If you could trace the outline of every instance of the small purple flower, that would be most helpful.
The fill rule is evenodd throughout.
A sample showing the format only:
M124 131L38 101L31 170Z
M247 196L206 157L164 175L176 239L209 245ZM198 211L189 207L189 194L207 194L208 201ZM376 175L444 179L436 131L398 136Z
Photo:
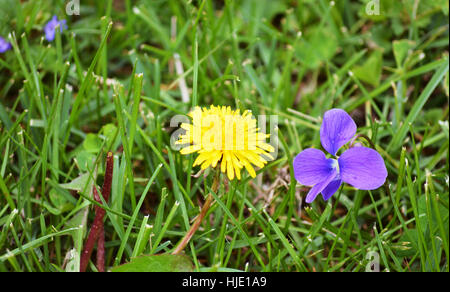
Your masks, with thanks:
M55 36L56 26L59 25L60 27L60 32L63 32L63 30L67 29L66 21L65 19L61 20L58 20L57 16L55 14L52 19L46 24L44 28L45 36L46 40L50 42L54 40Z
M379 153L373 149L362 146L347 149L338 159L327 158L323 152L317 149L310 148L306 149L296 156L293 163L295 179L303 185L312 186L306 198L307 203L313 202L317 195L321 193L324 200L328 200L339 188L343 181L358 189L365 190L371 190L376 189L384 184L387 176L387 171L383 159ZM343 109L331 109L324 114L323 122L320 131L321 144L327 152L335 156L339 149L346 144L355 136L357 127L352 118Z
M7 42L4 38L0 37L0 53L3 53L11 49L11 43Z

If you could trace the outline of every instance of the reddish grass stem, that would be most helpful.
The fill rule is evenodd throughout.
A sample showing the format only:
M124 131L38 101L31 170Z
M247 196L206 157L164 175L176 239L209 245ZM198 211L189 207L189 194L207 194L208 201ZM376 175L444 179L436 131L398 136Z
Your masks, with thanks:
M103 219L106 212L103 208L96 206L95 209L95 217L89 234L85 244L84 249L81 256L80 265L80 271L85 272L94 247L96 242L98 241L97 246L97 268L100 272L105 270L104 266L105 262L104 255L105 255L104 244L104 226ZM110 196L111 190L112 179L113 171L113 160L114 160L112 152L108 152L107 156L106 165L105 175L102 190L102 195L105 202L108 202ZM103 204L96 189L94 185L93 191L94 199L101 204Z
M103 223L100 228L98 240L97 245L97 262L96 260L97 270L100 272L105 272L105 236Z

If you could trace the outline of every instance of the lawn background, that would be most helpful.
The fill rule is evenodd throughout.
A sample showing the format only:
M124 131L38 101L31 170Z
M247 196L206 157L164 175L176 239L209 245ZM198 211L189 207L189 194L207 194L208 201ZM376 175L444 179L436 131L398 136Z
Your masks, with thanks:
M171 147L170 137L179 127L169 123L174 115L186 115L194 106L227 105L259 115L278 115L278 157L258 172L257 178L228 182L225 175L205 220L185 250L189 266L196 271L364 271L374 255L379 257L381 271L449 271L449 117L448 1L423 0L381 1L379 15L368 15L366 8L369 1L328 0L164 1L81 1L80 15L66 15L66 1L34 1L0 0L0 35L12 43L13 49L0 56L0 271L77 271L83 243L94 218L92 192L93 180L100 187L104 179L106 153L111 150L115 156L111 200L105 208L106 265L109 270L138 256L171 252L190 226L212 185L213 170L197 175L199 167L192 167L194 155L183 156ZM326 203L319 197L312 205L303 202L309 188L298 185L293 177L292 160L301 150L310 147L321 148L319 130L323 113L334 107L348 111L358 124L358 133L369 136L385 160L389 174L386 186L373 191L358 191L346 185ZM54 15L67 20L68 29L51 43L43 39L43 26ZM93 261L87 270L97 270ZM176 70L181 63L184 73Z

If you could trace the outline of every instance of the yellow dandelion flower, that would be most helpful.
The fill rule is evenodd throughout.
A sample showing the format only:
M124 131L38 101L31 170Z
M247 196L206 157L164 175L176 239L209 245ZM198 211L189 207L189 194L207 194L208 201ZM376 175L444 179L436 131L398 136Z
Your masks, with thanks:
M180 150L180 154L189 154L197 152L199 154L194 162L194 166L200 165L202 170L210 166L214 168L220 163L220 168L223 173L227 173L228 178L231 180L236 176L240 181L241 177L241 169L245 168L253 178L257 175L252 165L262 168L267 162L262 155L273 159L269 153L274 151L274 147L264 142L269 135L260 132L256 125L256 121L252 116L251 112L246 111L241 115L239 110L233 110L229 107L221 106L212 106L208 108L195 107L193 111L188 114L192 119L192 124L183 123L180 127L186 130L185 134L180 136L177 144L189 145Z

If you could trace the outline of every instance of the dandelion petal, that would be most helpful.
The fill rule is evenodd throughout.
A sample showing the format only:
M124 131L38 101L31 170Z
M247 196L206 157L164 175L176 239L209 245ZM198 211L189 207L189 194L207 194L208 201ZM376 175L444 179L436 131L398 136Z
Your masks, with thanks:
M338 190L342 183L342 180L340 179L336 179L332 181L322 190L324 191L321 192L324 200L326 201Z
M298 182L304 185L311 186L315 185L325 180L329 176L333 169L332 164L332 159L327 159L324 153L317 149L312 148L308 148L303 151L296 156L293 162L294 174L295 177Z
M337 172L334 168L325 179L321 182L317 184L312 187L307 195L306 199L306 203L310 203L314 201L318 194L324 190L330 183L331 182L335 179L337 175Z
M331 154L335 156L340 147L341 147L351 140L351 139L356 133L357 126L353 120L348 113L341 109L333 109L325 112L322 124L320 129L320 133L321 143L325 150L326 150Z
M248 110L241 116L239 110L232 110L231 107L219 106L217 107L212 105L208 108L195 107L188 115L193 119L192 124L185 123L181 124L181 128L187 131L184 135L180 135L176 143L183 145L180 154L188 154L197 152L199 155L192 166L201 165L202 170L210 167L215 168L220 162L220 170L227 175L229 180L233 180L234 178L241 179L241 170L245 167L251 176L255 177L256 173L252 165L262 168L267 164L267 160L271 159L269 152L273 152L275 149L264 141L270 136L260 132L256 125L256 121Z
M363 190L371 190L376 189L383 185L387 176L387 171L383 159L379 153L371 148L363 147L353 147L344 152L338 159L341 179L354 187Z

